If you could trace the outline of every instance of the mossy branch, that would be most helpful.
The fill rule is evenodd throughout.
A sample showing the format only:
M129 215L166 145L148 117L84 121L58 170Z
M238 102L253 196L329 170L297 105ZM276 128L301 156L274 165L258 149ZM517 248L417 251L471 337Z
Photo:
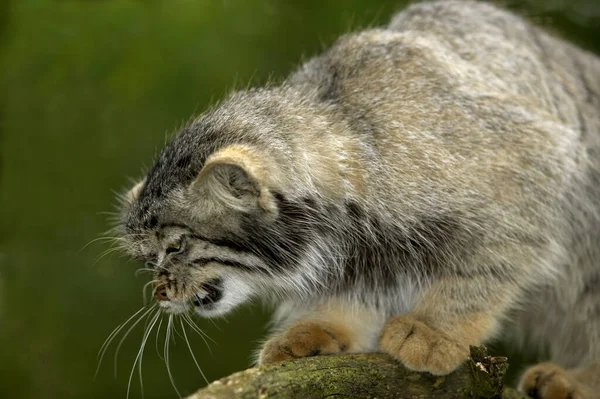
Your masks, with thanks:
M298 398L306 399L320 398L441 398L526 399L526 396L503 386L503 381L508 365L507 358L488 356L485 347L471 347L471 358L460 368L448 376L434 376L430 374L410 371L387 355L381 354L354 354L335 356L320 356L293 360L271 365L253 368L237 373L214 382L190 396L186 399L218 399L223 398L264 399L279 398L283 399Z

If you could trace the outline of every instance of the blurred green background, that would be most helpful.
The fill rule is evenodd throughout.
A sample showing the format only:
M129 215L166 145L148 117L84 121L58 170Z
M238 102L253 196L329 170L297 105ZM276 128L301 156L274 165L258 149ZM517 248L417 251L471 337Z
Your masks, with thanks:
M329 0L53 0L0 0L0 135L1 157L0 203L0 398L92 398L125 397L130 369L139 347L142 329L134 330L121 348L116 379L112 363L116 342L111 346L95 380L96 354L111 330L142 306L141 290L148 277L133 275L139 266L115 254L97 260L108 244L96 242L84 247L108 228L105 211L113 211L114 193L129 185L128 178L138 178L169 135L184 121L233 88L284 76L301 60L318 52L343 32L386 22L394 11L402 8L403 1ZM215 340L210 349L194 334L188 332L197 357L209 381L246 367L264 332L268 314L258 306L244 308L225 319L196 322ZM600 2L595 0L541 1L505 3L596 52L600 52ZM144 359L145 398L176 396L151 336ZM171 349L172 372L181 395L189 394L204 384L191 359L183 339L179 335ZM131 397L141 396L137 374L133 378Z

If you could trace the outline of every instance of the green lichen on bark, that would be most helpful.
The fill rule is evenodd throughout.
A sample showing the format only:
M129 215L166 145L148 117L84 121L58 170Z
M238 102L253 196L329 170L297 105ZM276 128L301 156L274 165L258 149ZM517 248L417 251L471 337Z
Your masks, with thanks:
M410 371L389 356L382 354L354 354L335 356L320 356L293 360L271 365L263 366L236 373L214 382L187 399L216 399L240 398L244 399L337 398L376 398L380 399L395 398L484 398L523 399L527 397L509 389L503 389L502 379L508 365L505 358L495 358L488 356L484 348L472 348L472 359L450 375L438 376Z

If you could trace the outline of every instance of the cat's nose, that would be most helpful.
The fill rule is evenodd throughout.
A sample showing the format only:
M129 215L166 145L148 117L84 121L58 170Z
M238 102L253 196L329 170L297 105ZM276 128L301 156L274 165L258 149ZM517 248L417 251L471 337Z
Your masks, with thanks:
M155 283L153 284L154 292L154 296L156 300L161 301L169 301L169 298L167 294L166 285L165 285L161 283Z

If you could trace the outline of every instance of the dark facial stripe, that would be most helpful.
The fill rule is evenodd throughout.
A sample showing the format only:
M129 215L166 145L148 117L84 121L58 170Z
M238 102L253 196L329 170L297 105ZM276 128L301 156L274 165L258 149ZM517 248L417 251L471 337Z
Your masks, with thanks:
M242 226L245 236L241 238L243 245L268 264L271 269L276 270L292 269L296 267L301 256L309 243L317 239L316 234L317 228L323 217L316 208L313 200L295 201L290 200L281 193L273 192L274 198L277 204L279 215L276 221L265 224L257 223L256 219L249 216L242 221Z
M219 263L220 264L234 268L250 271L256 271L256 268L249 266L237 261L225 259L217 257L208 257L206 258L202 257L200 258L194 259L191 263L196 266L202 267L211 262Z
M216 246L221 246L237 252L246 253L252 253L251 248L244 244L240 241L235 241L231 239L224 239L226 238L218 239L214 239L206 238L198 237Z
M191 237L195 239L207 242L213 245L221 247L225 247L230 250L240 253L254 253L251 249L241 241L236 241L231 239L221 238L218 239L205 237L198 234L192 234Z
M200 235L192 231L190 227L186 225L178 223L169 223L167 224L161 224L158 230L161 230L167 228L180 228L186 230L190 232L189 237L199 240L207 242L213 245L218 246L226 247L231 250L238 252L246 253L251 252L248 246L243 244L241 240L238 241L226 238L211 238Z

